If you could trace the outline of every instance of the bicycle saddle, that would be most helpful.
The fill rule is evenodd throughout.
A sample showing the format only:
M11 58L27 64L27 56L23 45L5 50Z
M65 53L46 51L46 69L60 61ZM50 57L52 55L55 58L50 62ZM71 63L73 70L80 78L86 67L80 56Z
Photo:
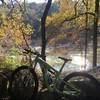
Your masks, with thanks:
M66 62L71 61L72 61L72 59L68 59L63 57L57 57L60 59Z

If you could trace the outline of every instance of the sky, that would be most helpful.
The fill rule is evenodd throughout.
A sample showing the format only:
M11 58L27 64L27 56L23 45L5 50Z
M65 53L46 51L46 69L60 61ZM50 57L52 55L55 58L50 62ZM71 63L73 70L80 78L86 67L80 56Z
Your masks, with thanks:
M45 2L45 0L26 0L29 2L33 2L40 3Z
M34 2L37 3L41 3L49 1L47 0L26 0L28 3ZM5 0L6 3L10 1L9 0ZM19 0L17 1L23 2L24 0ZM0 3L1 5L1 0ZM55 0L51 0L53 1Z
M28 0L26 1L31 2L42 3L46 1L49 1L47 0ZM51 0L53 1L55 0ZM76 0L72 0L74 1Z
M27 0L28 2L32 2L41 3L48 1L46 0ZM54 1L55 0L53 0L53 1Z

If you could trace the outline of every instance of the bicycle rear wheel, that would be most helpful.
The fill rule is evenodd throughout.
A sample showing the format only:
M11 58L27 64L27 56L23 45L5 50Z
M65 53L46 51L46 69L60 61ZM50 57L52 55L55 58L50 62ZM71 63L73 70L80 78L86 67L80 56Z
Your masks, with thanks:
M74 72L66 76L63 80L60 85L60 89L59 90L63 93L65 93L63 97L65 100L65 98L69 98L69 100L71 99L72 100L77 100L77 99L81 100L85 100L87 98L88 100L92 99L90 100L100 100L99 93L100 85L98 81L91 75L85 72ZM95 97L94 95L95 93Z
M35 72L32 68L29 68L29 66L22 66L14 70L14 72L12 74L10 83L9 88L9 92L11 96L11 98L13 98L15 100L15 99L20 100L24 100L28 99L35 98L38 92L38 80L37 76Z

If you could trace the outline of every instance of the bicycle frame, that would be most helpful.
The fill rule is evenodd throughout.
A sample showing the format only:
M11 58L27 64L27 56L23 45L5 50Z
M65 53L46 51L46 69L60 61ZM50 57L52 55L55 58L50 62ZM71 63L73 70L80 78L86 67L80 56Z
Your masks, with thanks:
M63 69L65 64L67 63L65 62L71 61L71 59L67 59L62 57L59 57L60 59L64 61L64 62L61 67L59 71L58 71L55 69L45 61L40 57L42 57L41 54L37 53L39 52L34 52L30 50L32 49L27 50L29 49L25 49L26 52L25 53L29 55L30 68L32 65L34 70L35 70L35 69L37 65L37 63L39 63L41 71L42 71L43 78L43 82L45 86L48 90L53 90L53 91L58 88L56 87L59 85L61 78L60 80L60 75ZM53 73L55 77L55 81L54 79L53 83L54 81L53 86L52 88L48 81L49 77L48 76L48 72ZM32 56L32 54L36 56L34 61L35 61L34 67L33 65Z
M43 80L46 87L49 91L55 90L57 86L60 79L60 75L63 69L66 62L64 60L64 62L59 71L58 71L55 69L45 61L41 58L38 56L36 56L35 61L34 67L33 68L35 69L38 62L42 71L43 76ZM55 75L55 79L53 85L54 83L53 88L49 85L48 80L48 76L47 78L48 74L48 71L54 74Z

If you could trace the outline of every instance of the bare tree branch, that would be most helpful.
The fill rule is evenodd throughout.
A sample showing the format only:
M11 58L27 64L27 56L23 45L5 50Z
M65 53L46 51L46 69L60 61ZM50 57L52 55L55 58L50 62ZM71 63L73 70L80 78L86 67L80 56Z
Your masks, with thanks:
M22 7L22 5L17 1L19 0L15 0L15 1L18 5L20 9L20 11L24 14L26 11L26 0L24 0L23 4L24 2L24 7ZM12 0L11 1L11 7L12 5L10 12L9 10L8 16L11 15L15 7L14 1Z
M11 1L11 7L12 5L11 9L7 15L10 16L12 13L14 8L14 4L12 0Z
M90 15L95 16L95 13L91 12L84 12L86 13L81 13L78 15L70 17L65 18L61 23L62 24L67 21L71 21L82 16L86 15L86 14Z
M80 0L79 0L77 1L76 2L74 6L75 14L76 17L77 13L77 6Z

